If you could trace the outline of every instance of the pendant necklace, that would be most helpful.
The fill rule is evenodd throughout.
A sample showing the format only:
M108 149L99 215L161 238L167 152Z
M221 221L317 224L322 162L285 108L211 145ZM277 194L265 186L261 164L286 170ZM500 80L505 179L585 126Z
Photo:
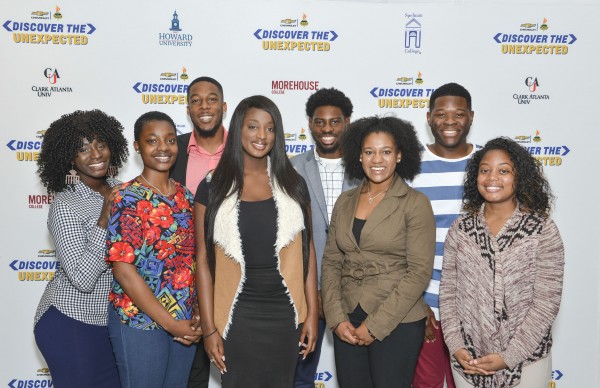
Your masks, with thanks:
M157 187L153 185L147 180L143 174L140 174L140 175L145 181L148 185L149 185L155 190L162 196L165 197L169 197L161 192ZM171 190L171 181L169 178L169 193Z
M372 204L375 199L382 194L383 194L388 191L386 190L382 191L377 194L376 195L371 197L370 192L370 183L368 186L368 203L371 204Z

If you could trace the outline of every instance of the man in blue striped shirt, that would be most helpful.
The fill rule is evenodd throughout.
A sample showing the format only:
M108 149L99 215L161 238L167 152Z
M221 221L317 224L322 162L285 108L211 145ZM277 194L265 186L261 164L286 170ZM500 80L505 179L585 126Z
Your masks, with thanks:
M448 351L442 336L438 307L439 299L439 285L441 277L444 242L449 227L460 215L466 166L476 147L466 141L474 115L471 104L471 96L465 88L455 83L448 83L435 90L431 95L427 120L434 138L434 143L426 145L422 154L421 173L412 181L412 186L429 197L434 212L436 224L436 249L434 267L431 280L424 294L424 300L431 307L428 315L425 340L420 353L412 387L421 388L444 388L444 380L449 388L454 388Z

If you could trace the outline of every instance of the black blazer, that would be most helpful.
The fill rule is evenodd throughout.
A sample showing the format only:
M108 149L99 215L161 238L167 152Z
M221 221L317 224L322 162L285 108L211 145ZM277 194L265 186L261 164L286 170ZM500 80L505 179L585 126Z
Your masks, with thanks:
M186 182L187 166L189 157L187 150L190 139L192 132L188 133L177 136L178 151L177 158L175 163L170 170L170 177L182 185L186 186Z

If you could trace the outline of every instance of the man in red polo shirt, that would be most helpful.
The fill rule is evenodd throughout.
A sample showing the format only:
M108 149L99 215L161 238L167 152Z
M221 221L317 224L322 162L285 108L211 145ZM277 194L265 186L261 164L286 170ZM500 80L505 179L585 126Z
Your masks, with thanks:
M217 166L222 154L227 136L227 132L223 126L223 116L227 109L227 105L224 101L222 84L210 77L203 76L192 81L188 88L187 96L188 102L187 110L194 127L192 132L178 136L178 154L176 162L171 170L170 176L176 181L186 186L194 195L199 184L209 171L213 170Z
M184 185L195 195L198 186L208 172L215 169L222 155L227 135L223 125L223 118L228 106L224 101L222 84L210 77L203 76L192 81L188 88L187 96L188 102L187 110L194 127L192 132L177 136L178 153L176 162L170 172L170 177ZM197 345L196 354L189 377L188 388L208 388L210 371L210 363L201 340Z

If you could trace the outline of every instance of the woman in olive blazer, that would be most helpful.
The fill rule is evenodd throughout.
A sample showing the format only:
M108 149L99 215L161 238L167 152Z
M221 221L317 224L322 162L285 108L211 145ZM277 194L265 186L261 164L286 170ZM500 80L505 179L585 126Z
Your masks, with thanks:
M420 146L412 125L394 117L360 119L349 127L343 140L344 162L348 173L354 178L363 178L362 185L339 196L333 212L322 264L322 297L327 324L335 331L334 344L337 374L340 387L410 387L416 362L424 335L426 311L422 296L431 276L435 249L435 222L429 199L425 195L409 187L403 179L411 180L420 170Z

